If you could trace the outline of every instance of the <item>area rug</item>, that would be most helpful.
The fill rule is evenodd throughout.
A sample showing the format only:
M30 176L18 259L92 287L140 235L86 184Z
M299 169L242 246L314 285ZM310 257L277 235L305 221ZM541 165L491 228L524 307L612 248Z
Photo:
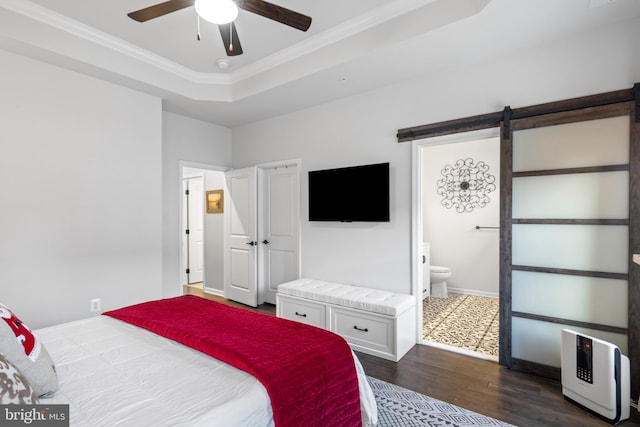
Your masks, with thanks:
M497 298L483 297L449 292L448 298L432 298L423 302L423 338L428 341L449 345L494 357L498 357L499 313L499 302Z
M450 427L467 426L512 426L512 425L462 408L371 377L367 377L374 394L378 409L378 427L410 427L427 426L432 427L446 426Z

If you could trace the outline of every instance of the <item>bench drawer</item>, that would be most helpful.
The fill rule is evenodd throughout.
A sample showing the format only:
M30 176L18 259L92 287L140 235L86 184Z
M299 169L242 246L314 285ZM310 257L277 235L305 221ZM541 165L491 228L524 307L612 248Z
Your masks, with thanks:
M304 300L291 297L278 295L277 298L277 313L278 317L289 319L321 328L326 328L326 305L322 303L316 303L308 300Z
M330 330L340 335L348 341L356 350L358 345L363 348L374 350L388 354L393 354L395 338L394 329L394 319L389 317L341 308L333 307L331 310L331 325Z

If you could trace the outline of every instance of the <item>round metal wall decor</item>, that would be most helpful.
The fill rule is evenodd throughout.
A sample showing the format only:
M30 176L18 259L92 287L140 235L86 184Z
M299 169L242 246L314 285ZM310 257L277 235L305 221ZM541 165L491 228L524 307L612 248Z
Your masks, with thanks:
M488 193L496 190L495 180L495 176L489 173L489 167L484 161L475 162L470 158L457 160L455 165L445 165L441 172L444 177L437 181L437 193L442 196L441 204L448 209L455 208L457 212L461 213L466 212L472 212L474 208L481 208L486 206L490 201Z

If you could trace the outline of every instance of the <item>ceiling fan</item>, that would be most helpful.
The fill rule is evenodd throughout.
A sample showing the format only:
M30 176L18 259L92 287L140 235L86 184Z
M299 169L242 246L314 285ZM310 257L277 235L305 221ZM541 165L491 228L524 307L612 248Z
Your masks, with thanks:
M217 24L228 56L235 56L243 53L238 37L236 27L233 22L238 13L237 9L239 8L281 23L302 31L307 31L311 24L312 18L283 7L261 0L169 0L158 4L129 13L129 17L139 22L144 22L194 5L199 16L206 20Z

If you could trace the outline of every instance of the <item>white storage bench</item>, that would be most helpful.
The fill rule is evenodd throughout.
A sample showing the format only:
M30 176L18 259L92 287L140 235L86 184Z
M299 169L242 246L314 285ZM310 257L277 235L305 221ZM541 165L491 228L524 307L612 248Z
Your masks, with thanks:
M305 278L296 280L279 285L276 297L276 308L277 316L323 328L341 335L355 350L397 362L416 343L415 297L409 295Z

